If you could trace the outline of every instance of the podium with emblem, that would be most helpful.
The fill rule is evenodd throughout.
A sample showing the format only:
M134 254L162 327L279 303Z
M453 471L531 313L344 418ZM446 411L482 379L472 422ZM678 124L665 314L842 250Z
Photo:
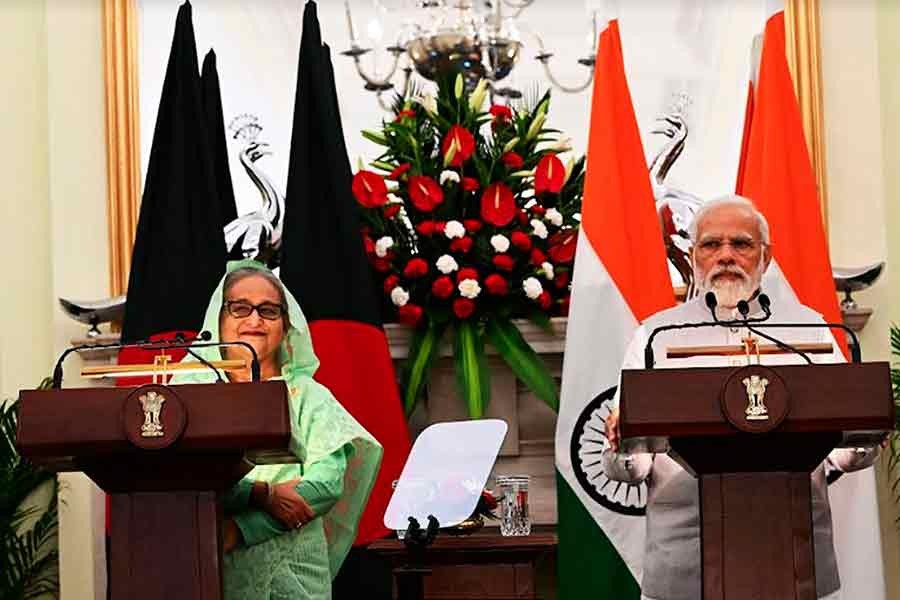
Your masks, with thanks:
M895 426L889 363L882 363L725 367L622 371L620 428L623 448L629 452L667 452L699 480L700 487L703 600L739 600L761 598L816 600L810 475L834 447L873 447Z
M22 454L37 464L56 471L82 471L110 495L111 515L110 589L113 600L185 598L217 600L222 597L222 495L255 464L296 462L288 450L290 426L285 383L275 381L262 383L202 384L179 386L149 385L133 388L85 388L22 391L20 398L18 444Z

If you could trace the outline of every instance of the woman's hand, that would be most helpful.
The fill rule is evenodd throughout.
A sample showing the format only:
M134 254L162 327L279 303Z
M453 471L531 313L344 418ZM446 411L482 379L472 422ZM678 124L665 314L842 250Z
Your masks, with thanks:
M225 553L227 553L233 550L243 542L242 534L233 518L229 518L224 521L223 530L223 549Z
M614 452L618 452L620 439L619 432L619 408L617 407L612 409L605 422L605 433L608 440L610 449Z
M296 486L301 480L298 478L275 484L269 483L269 492L263 506L265 511L287 528L298 528L316 516L314 512L304 498L297 493Z

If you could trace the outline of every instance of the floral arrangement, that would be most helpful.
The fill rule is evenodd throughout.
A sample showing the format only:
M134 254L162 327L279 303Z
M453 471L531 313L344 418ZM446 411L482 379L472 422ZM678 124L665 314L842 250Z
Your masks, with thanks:
M489 381L485 361L485 341L489 342L515 373L538 397L558 409L558 390L545 365L520 334L510 319L527 318L546 327L551 316L567 314L584 176L584 158L563 161L559 155L571 149L545 123L550 100L548 92L520 110L500 104L484 109L488 93L486 79L467 93L461 76L439 83L437 97L427 95L396 102L394 118L377 131L362 131L366 138L384 147L383 155L353 176L352 191L362 210L364 244L381 289L397 320L416 329L402 376L405 412L411 414L446 331L455 332L454 353L458 384L472 418L482 417L489 398Z

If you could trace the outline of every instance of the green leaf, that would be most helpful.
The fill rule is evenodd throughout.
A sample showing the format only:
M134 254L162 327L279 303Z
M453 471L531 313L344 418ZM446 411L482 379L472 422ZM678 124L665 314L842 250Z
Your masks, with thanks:
M544 362L527 343L513 323L508 320L492 319L487 321L485 332L489 340L512 371L533 393L555 411L559 410L559 395L556 383Z
M490 398L490 384L482 338L478 334L476 325L469 321L460 321L456 328L454 355L458 388L466 403L470 418L482 418Z
M408 356L404 364L402 376L403 403L406 416L410 416L414 410L422 389L427 379L432 364L437 355L446 325L436 323L430 320L427 326L415 330L410 346Z

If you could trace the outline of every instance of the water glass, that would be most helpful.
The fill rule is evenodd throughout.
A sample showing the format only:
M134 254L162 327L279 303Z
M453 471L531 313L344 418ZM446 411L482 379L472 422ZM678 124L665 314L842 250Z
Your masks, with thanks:
M497 476L496 481L499 496L500 522L500 531L502 536L523 536L531 534L531 523L528 502L528 491L530 476L526 475L517 475L513 476Z

